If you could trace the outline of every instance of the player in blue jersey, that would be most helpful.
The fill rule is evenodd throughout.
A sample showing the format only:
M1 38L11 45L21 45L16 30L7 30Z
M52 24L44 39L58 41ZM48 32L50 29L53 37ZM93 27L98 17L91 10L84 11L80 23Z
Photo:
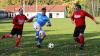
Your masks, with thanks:
M38 42L37 47L40 48L41 46L41 44L43 40L46 36L45 31L41 28L47 23L48 23L47 26L51 26L51 24L50 20L46 15L46 8L43 8L41 9L42 13L36 13L38 14L34 16L30 19L33 20L35 17L36 19L36 20L33 24L33 26L36 32L36 38Z

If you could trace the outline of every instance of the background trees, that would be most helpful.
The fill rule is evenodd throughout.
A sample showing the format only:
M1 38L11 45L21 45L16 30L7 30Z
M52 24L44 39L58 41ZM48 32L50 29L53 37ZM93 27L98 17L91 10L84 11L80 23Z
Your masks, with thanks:
M99 10L97 5L99 1L100 0L37 0L37 4L40 5L66 5L67 7L68 12L67 10L68 16L72 15L71 14L75 3L80 3L81 4L83 9L84 9L90 13L91 13L95 16L100 14L98 12ZM36 0L4 0L0 0L0 8L2 8L8 5L23 5L23 1L25 2L25 5L32 5L36 4Z

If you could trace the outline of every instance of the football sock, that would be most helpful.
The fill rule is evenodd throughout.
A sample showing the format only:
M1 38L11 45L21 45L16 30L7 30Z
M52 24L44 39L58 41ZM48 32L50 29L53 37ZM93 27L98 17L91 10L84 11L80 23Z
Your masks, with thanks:
M36 39L38 42L39 36L39 31L36 31Z
M39 31L36 31L36 38L39 38Z
M38 45L42 45L41 44L43 40L44 39L39 38L38 41Z
M80 45L84 45L84 36L82 35L79 36L80 40Z
M20 37L17 37L16 40L16 46L17 48L20 43Z
M13 36L10 34L7 34L3 35L3 38L11 38Z

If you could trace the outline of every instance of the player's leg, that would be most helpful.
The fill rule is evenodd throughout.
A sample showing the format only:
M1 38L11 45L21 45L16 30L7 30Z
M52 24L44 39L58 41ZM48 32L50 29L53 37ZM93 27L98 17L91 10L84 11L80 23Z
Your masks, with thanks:
M80 29L79 39L80 41L80 49L83 49L84 45L84 36L85 26L81 26Z
M73 35L75 42L80 43L79 40L78 35L79 37L79 28L77 27L75 27L74 34Z
M36 39L37 41L39 37L40 25L36 22L33 23L33 28L35 29L36 33Z
M0 38L2 39L7 38L11 38L12 36L12 34L5 34Z
M42 30L39 31L39 36L40 38L38 40L38 46L40 47L41 44L46 36L45 32Z
M47 36L46 35L44 30L40 30L39 33L40 38L43 39Z
M82 33L81 32L79 36L80 44L80 48L81 50L84 46L84 34Z
M15 47L16 49L19 45L21 40L22 34L22 30L21 29L17 29L16 34L17 34L16 39L16 45Z
M12 29L10 34L4 34L1 38L1 39L6 38L11 38L14 37L12 36L16 34L15 33L16 29L14 28Z
M15 48L18 48L19 45L21 40L21 35L17 35L16 39L16 43Z
M39 43L41 42L40 35L39 37L39 32L41 28L39 24L36 22L35 23L34 21L33 26L36 32L36 39L38 43L37 46L39 49L41 47Z

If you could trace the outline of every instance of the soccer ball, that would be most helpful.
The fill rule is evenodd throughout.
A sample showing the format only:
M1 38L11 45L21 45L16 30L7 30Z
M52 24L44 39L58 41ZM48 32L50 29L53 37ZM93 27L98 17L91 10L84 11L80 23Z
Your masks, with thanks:
M49 43L48 46L48 48L52 48L50 49L54 48L54 44L53 43Z

